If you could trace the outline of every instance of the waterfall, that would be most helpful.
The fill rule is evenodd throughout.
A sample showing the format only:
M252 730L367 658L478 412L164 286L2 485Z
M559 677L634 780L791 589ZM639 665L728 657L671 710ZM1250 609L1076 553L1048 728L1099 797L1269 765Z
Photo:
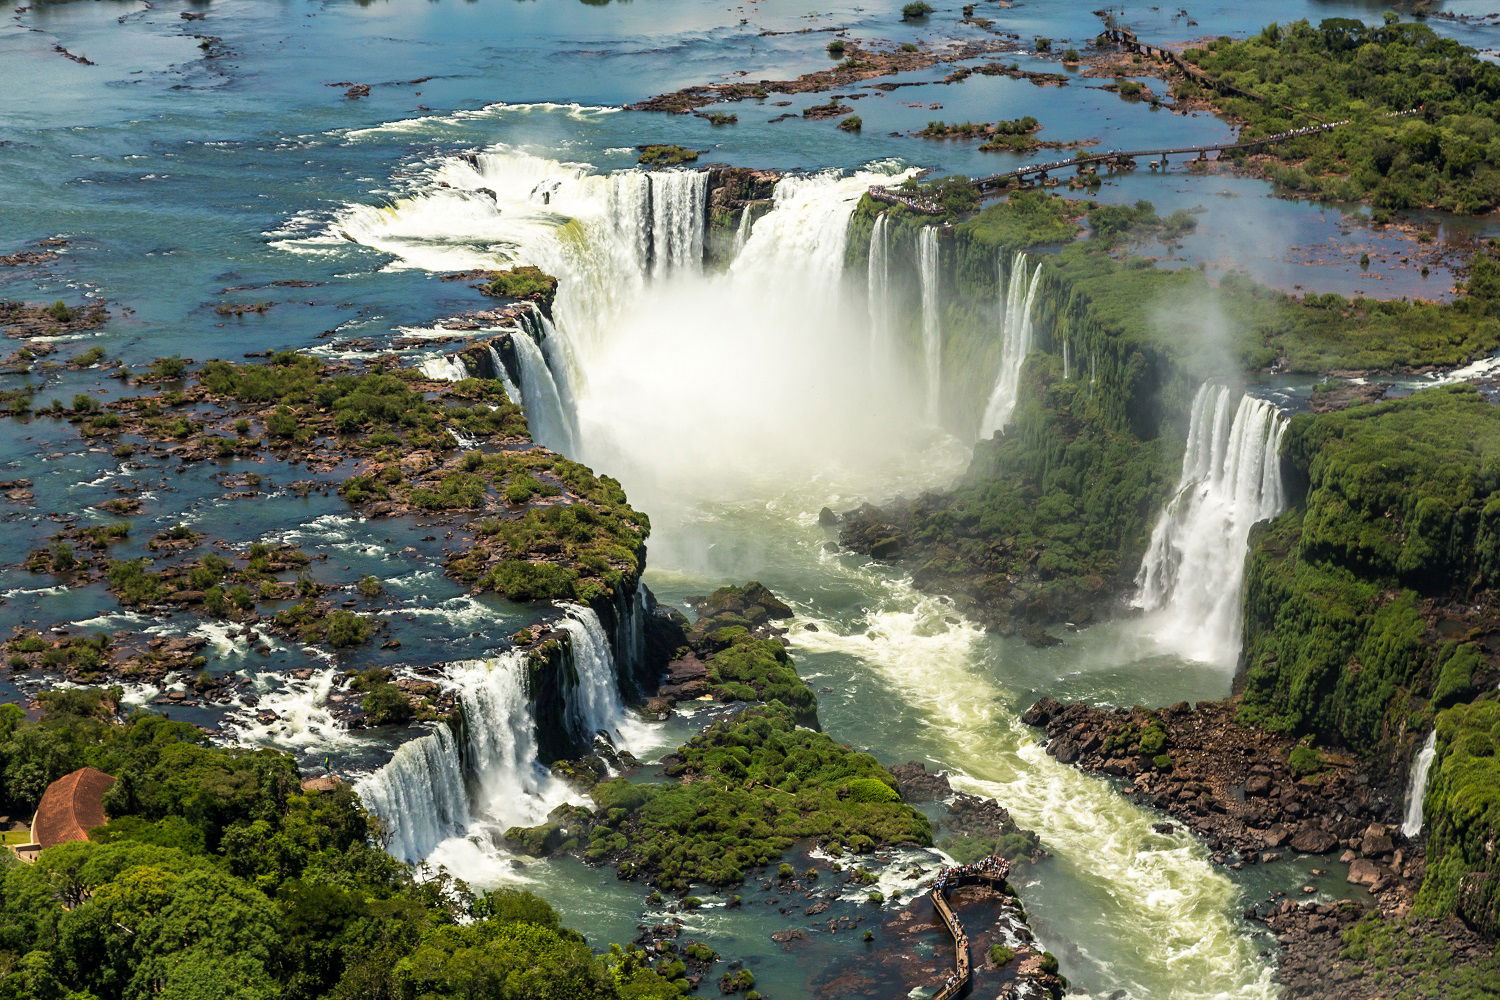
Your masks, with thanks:
M493 343L489 343L487 349L495 373L495 377L501 380L507 396L509 400L519 406L523 406L523 398L519 389L512 381L503 361Z
M980 427L980 439L987 439L1007 425L1017 403L1020 373L1032 343L1032 307L1039 284L1040 262L1027 274L1027 254L1017 251L1012 261L1008 282L1003 271L997 278L1001 291L1001 357L998 371Z
M440 842L465 830L469 820L468 802L458 744L447 725L438 725L431 733L402 744L384 767L355 783L354 789L367 809L382 820L388 836L387 851L405 862L421 861Z
M703 258L707 179L707 173L699 170L669 170L650 172L651 232L655 275L700 268Z
M1430 770L1435 756L1436 744L1436 727L1428 735L1412 765L1407 793L1406 807L1401 832L1409 840L1415 839L1420 833L1423 825L1423 814L1425 793Z
M466 763L474 780L473 813L503 828L515 825L533 825L542 821L550 810L568 799L569 787L550 773L538 760L536 725L527 689L527 654L514 649L496 658L454 662L447 671L448 682L458 691L465 717Z
M619 479L647 504L652 481L684 485L662 470L663 462L719 490L736 489L748 478L829 473L831 454L848 470L890 458L892 440L929 438L922 416L921 380L911 379L916 401L873 392L866 364L849 362L868 351L871 335L860 289L851 288L844 269L850 218L872 183L899 182L905 174L828 172L786 175L777 182L768 211L753 206L743 245L725 270L703 268L708 177L700 170L594 172L592 168L498 148L438 161L393 203L345 206L319 238L343 246L350 240L392 255L392 266L443 271L533 264L559 279L558 295L547 317L556 329L532 327L509 347L499 347L536 439ZM902 339L901 322L883 327L889 340ZM735 425L735 449L725 449L723 430ZM538 354L552 375L555 398L541 374Z
M575 454L574 416L571 408L566 402L544 354L531 332L524 325L513 332L512 339L518 363L521 400L534 441L563 454Z
M871 234L867 266L867 303L870 337L868 352L872 379L876 386L887 384L897 369L895 346L893 342L893 325L890 320L890 279L889 220L885 212L875 218Z
M1241 592L1248 535L1253 524L1279 514L1285 504L1280 469L1280 447L1287 420L1272 404L1210 381L1199 388L1193 404L1179 485L1157 522L1136 580L1138 590L1133 603L1152 613L1153 630L1163 644L1187 658L1231 665L1238 655L1240 640Z
M602 732L614 743L621 739L619 727L626 717L626 710L621 697L618 673L607 635L596 613L585 605L563 605L567 617L559 622L559 626L570 635L569 656L577 678L577 687L569 701L568 712L587 742L592 742L593 737Z
M734 243L734 252L736 256L743 248L749 237L752 223L751 212L751 206L748 202L743 206L741 216L736 231Z
M612 176L613 180L606 189L606 216L611 222L614 233L627 256L633 259L638 269L644 271L651 254L652 231L650 175L637 171L624 171Z
M533 331L533 339L539 343L549 370L552 374L572 442L576 445L578 434L575 400L572 385L572 373L576 367L572 353L567 344L566 338L562 337L546 314L536 307L525 319Z
M918 240L918 258L922 316L922 335L926 380L926 411L929 422L936 424L941 421L941 356L942 350L940 310L940 290L938 232L935 225L921 228Z
M1068 381L1071 377L1071 352L1070 341L1064 337L1062 345L1063 378Z
M460 381L470 376L463 362L455 356L446 354L436 354L422 359L419 368L424 377L437 381Z

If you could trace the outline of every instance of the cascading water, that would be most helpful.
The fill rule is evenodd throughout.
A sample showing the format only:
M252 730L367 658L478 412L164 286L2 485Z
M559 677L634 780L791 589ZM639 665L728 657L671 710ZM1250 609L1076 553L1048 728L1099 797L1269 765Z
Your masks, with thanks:
M1420 834L1423 824L1424 799L1431 766L1435 758L1436 744L1436 729L1434 728L1428 735L1413 762L1407 792L1406 804L1401 832L1408 840L1413 839Z
M439 725L429 734L402 744L386 765L353 786L366 808L383 821L387 837L386 847L390 854L407 862L421 861L443 840L462 833L469 823L469 807L459 747L447 725Z
M918 239L918 262L921 304L922 339L926 386L926 412L929 422L935 425L941 421L942 345L938 228L934 226L921 228Z
M450 355L440 354L427 357L420 362L419 369L424 377L437 381L460 381L469 377L468 371L460 360Z
M707 183L707 173L697 170L652 171L650 178L654 271L658 276L670 272L700 269L703 260Z
M1021 369L1031 349L1032 337L1032 307L1037 290L1042 266L1040 262L1027 274L1027 254L1017 251L1012 261L1008 277L1003 273L997 273L997 287L1003 290L1001 298L1001 357L998 372L980 426L980 439L987 439L1007 426L1017 402ZM997 272L1004 271L998 265Z
M513 402L524 407L523 398L518 386L514 384L495 346L491 343L487 345L487 351L497 378L501 380L508 398Z
M888 384L896 370L896 356L890 312L890 254L889 219L885 212L875 218L871 234L867 265L867 302L870 336L868 354L872 379L877 386Z
M1148 611L1151 631L1162 645L1190 659L1232 665L1238 655L1240 640L1241 592L1250 527L1279 513L1286 505L1280 469L1280 447L1287 420L1271 403L1239 392L1224 384L1209 382L1200 387L1194 401L1180 478L1175 493L1159 518L1137 577L1134 605Z
M1102 996L1121 986L1137 997L1260 1000L1274 995L1268 966L1237 918L1245 903L1192 836L1154 831L1158 817L1046 754L1013 711L1014 693L1000 686L1005 659L984 654L988 640L949 606L921 596L876 568L851 568L846 557L825 554L816 510L898 490L909 493L951 481L968 452L958 441L934 441L923 415L922 380L914 379L915 411L889 393L871 392L869 366L852 361L871 348L867 291L846 288L842 272L848 219L870 184L892 181L882 174L793 176L779 182L772 211L759 217L727 272L684 272L657 282L648 262L659 248L639 249L622 175L574 178L563 164L548 168L564 180L552 192L547 226L517 186L542 168L516 161L514 181L497 175L497 159L463 183L490 187L513 212L489 214L482 230L471 216L454 228L467 242L451 248L455 261L485 240L504 242L510 259L537 264L562 280L553 320L589 379L573 383L578 397L581 459L622 479L634 505L652 513L652 561L658 571L692 580L763 578L786 595L850 596L872 611L793 634L810 675L816 655L850 656L849 681L828 718L841 734L868 722L858 701L867 687L886 691L876 710L892 715L869 724L895 743L902 728L915 730L921 745L899 751L931 755L966 789L996 796L1024 824L1037 829L1052 853L1027 909L1052 916L1057 939L1084 946L1063 958ZM435 256L446 233L436 227L406 250L414 261ZM433 857L448 862L479 840L471 836L448 840ZM434 192L480 214L491 212L485 200ZM492 847L470 866L475 874L497 867Z
M621 740L620 727L626 718L626 710L621 697L618 673L607 635L596 613L585 605L563 605L567 617L557 624L570 635L569 656L576 675L577 687L569 703L569 713L579 732L589 740L601 732L615 744Z
M511 651L498 657L457 662L448 666L447 682L458 691L465 718L467 768L475 781L470 813L503 829L515 825L533 825L542 821L550 810L568 799L570 789L539 762L535 719L526 687L527 669L525 652Z
M533 439L546 447L564 454L576 454L575 415L570 403L566 401L543 350L538 344L531 330L524 325L513 331L512 339L519 368L520 401L526 415Z
M742 209L741 216L736 231L734 245L734 251L736 256L748 240L751 231L752 221L751 205L747 203Z

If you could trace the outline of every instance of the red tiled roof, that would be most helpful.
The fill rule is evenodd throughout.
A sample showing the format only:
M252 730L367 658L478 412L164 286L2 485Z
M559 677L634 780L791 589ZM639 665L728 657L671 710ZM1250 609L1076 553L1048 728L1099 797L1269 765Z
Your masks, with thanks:
M89 829L107 822L102 803L103 795L117 779L93 767L84 767L58 779L48 786L40 802L32 824L32 839L44 848L61 843L85 840Z

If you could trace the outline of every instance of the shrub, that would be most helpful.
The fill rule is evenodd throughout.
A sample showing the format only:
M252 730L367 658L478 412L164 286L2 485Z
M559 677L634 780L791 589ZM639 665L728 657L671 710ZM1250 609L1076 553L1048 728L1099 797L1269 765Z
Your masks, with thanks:
M834 39L828 43L826 48L830 56L837 58L842 57L847 47L843 39Z
M914 0L903 6L902 11L903 20L913 20L926 17L929 14L933 12L932 6L922 0Z
M361 699L361 708L370 724L378 726L408 722L413 716L414 712L409 699L396 685L389 683L380 683L370 687Z
M1303 777L1317 773L1324 769L1325 763L1320 752L1311 747L1298 745L1291 750L1288 757L1288 764L1294 776Z
M369 640L374 632L374 625L370 619L342 609L331 612L328 616L326 626L326 640L333 648L344 648L360 644Z
M148 375L159 378L172 380L180 378L185 372L187 367L186 361L178 356L157 358L148 370Z
M1014 950L1004 945L996 944L992 944L988 950L988 958L990 962L998 967L1003 966L1010 962L1014 957Z
M640 147L638 163L647 166L670 166L693 162L701 155L696 151L678 145L664 144L654 144Z
M851 115L842 120L839 124L838 128L845 131L854 132L862 131L862 119L857 115Z

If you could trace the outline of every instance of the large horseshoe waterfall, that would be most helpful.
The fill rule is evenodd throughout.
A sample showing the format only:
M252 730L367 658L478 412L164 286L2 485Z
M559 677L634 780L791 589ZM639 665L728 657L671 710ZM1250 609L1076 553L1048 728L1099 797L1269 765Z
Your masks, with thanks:
M350 209L340 224L366 226L359 237L420 266L455 266L471 252L467 245L445 248L439 231L407 247L401 234L405 216L440 214L449 201L481 216L491 238L513 247L511 261L537 264L560 277L549 338L565 346L540 360L574 366L554 383L570 385L575 417L558 415L564 392L537 394L524 383L547 383L532 367L521 371L523 401L544 428L576 427L576 438L543 430L554 444L621 478L634 500L652 510L654 563L701 572L725 554L761 553L771 574L786 572L783 560L803 560L797 535L768 548L742 540L757 516L735 505L756 495L763 510L816 511L832 495L917 487L952 477L967 454L967 445L940 431L940 448L931 446L939 416L991 431L1004 427L1018 399L1020 368L1040 338L1032 328L1042 264L1027 254L1004 255L983 313L998 318L969 349L985 352L992 377L962 402L947 392L942 359L951 336L940 320L946 288L936 226L898 230L884 214L875 216L857 274L844 271L851 214L871 176L831 173L784 177L748 232L737 214L727 264L703 266L708 239L681 224L699 211L704 189L689 174L646 182L634 171L595 175L509 152L480 155L480 169L440 167L444 185L425 189L381 219ZM869 618L844 622L815 616L820 631L796 633L805 655L856 656L911 699L951 755L958 746L989 747L993 757L954 754L970 783L995 795L1088 873L1077 889L1125 925L1152 928L1130 974L1112 949L1113 974L1148 981L1165 953L1190 954L1204 997L1222 994L1233 980L1257 996L1263 975L1234 937L1228 884L1192 851L1165 855L1148 846L1150 822L1103 784L1077 775L1038 751L1013 718L972 718L955 728L945 713L983 679L974 674L975 634L936 605L907 606L916 598L872 568L823 564L830 586L871 589ZM1183 485L1162 530L1167 553L1193 539L1215 502L1189 502L1193 488L1231 497L1243 477L1230 464L1272 462L1280 420L1252 399L1236 435L1229 414L1207 427L1225 401L1217 386L1201 392ZM490 779L472 767L476 814L507 800L503 788L535 817L566 796L512 751L481 745ZM590 683L594 699L575 702L574 725L615 735L620 727L619 692ZM1128 874L1145 863L1181 889L1172 899L1135 893ZM566 621L580 678L592 675L590 624L575 614ZM937 656L944 665L918 691L906 668ZM1170 556L1162 573L1176 580L1208 555ZM1269 480L1254 512L1263 517L1280 502ZM480 185L494 192L495 212L462 192ZM1093 819L1053 804L1060 788ZM872 394L871 381L899 381L900 392ZM729 504L734 517L702 511L708 501ZM814 485L788 492L784 483L800 479ZM1236 592L1238 576L1219 589Z

